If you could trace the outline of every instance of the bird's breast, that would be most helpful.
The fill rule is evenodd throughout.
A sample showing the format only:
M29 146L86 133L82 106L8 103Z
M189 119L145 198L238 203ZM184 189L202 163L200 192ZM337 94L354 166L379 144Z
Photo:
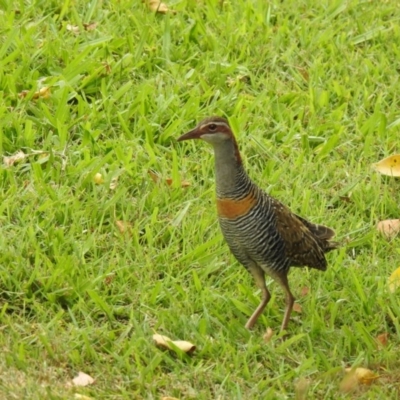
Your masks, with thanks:
M245 197L237 200L230 198L217 198L217 210L219 218L235 219L243 216L249 213L254 206L256 205L257 201L253 194L250 194Z

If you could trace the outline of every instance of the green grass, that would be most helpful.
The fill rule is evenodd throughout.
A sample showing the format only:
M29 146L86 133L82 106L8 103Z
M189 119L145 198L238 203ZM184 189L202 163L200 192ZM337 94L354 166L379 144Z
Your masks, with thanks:
M397 399L399 395L400 300L387 290L387 278L400 264L399 239L387 242L374 231L378 220L399 217L398 180L378 176L369 165L399 150L399 8L395 1L196 1L192 0L167 2L177 15L154 15L141 3L129 0L80 2L30 1L0 1L0 151L4 155L42 151L8 168L0 165L0 394L7 399L72 399L74 390L65 385L81 370L96 378L96 384L75 391L97 399L160 399L166 395L182 399L294 399L297 380L309 380L308 399ZM267 345L262 338L267 326L278 332L283 314L284 294L268 279L274 297L252 333L243 328L260 297L249 274L232 258L218 228L214 203L213 153L204 143L177 143L175 139L206 115L227 115L235 131L249 174L261 186L303 216L334 228L344 246L330 255L328 272L292 268L290 285L304 312L293 314L286 342L276 336ZM361 386L349 395L339 392L344 367L366 366L381 375L370 387ZM198 348L192 357L159 350L151 340L154 332L193 342ZM51 87L51 97L36 100L31 97L42 86ZM375 336L388 331L389 346L377 348ZM121 235L115 222L131 223L131 231ZM97 22L95 31L85 31L84 23ZM161 175L159 184L152 181L149 169ZM102 173L104 184L94 184L95 173ZM79 35L68 31L67 24L79 26ZM307 296L300 296L303 286L311 289ZM188 180L192 186L182 189L181 180ZM31 91L24 99L17 95L23 90ZM110 189L111 180L118 179L116 189ZM173 178L171 187L164 179Z

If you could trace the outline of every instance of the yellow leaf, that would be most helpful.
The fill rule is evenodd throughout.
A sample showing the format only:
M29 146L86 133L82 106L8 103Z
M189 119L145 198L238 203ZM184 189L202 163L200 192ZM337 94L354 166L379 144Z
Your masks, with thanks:
M165 348L170 350L174 350L174 346L178 348L182 351L186 353L192 353L196 348L196 346L189 342L180 340L174 341L169 338L169 337L162 335L158 334L154 334L153 339L156 343L158 345Z
M67 30L75 34L78 34L79 32L79 27L75 25L69 24L66 25L66 30Z
M400 230L400 219L392 219L388 220L385 220L378 222L377 226L377 230L384 235L387 239L391 239L392 238L398 234Z
M177 13L174 11L170 10L166 4L158 0L143 0L143 2L147 4L147 5L151 11L160 13L165 14L168 12Z
M355 377L357 380L357 382L364 384L369 385L375 380L379 378L379 375L378 375L371 370L366 368L360 367L354 369L350 368L347 368L344 370L348 373L353 374L354 372Z
M42 87L41 89L37 91L33 94L32 99L37 99L41 98L45 99L49 98L51 94L50 87ZM30 92L29 90L23 90L17 95L21 98L23 98L27 97Z
M394 293L399 286L400 288L400 267L398 267L391 275L388 280L388 284L389 290L390 292Z
M103 177L101 173L96 173L93 179L96 184L100 184L104 183L104 181Z
M80 395L82 394L75 393L74 396L75 399L80 400L94 400L93 398L85 395Z
M400 154L396 154L379 161L378 163L372 164L372 167L381 174L395 177L399 177L400 175Z

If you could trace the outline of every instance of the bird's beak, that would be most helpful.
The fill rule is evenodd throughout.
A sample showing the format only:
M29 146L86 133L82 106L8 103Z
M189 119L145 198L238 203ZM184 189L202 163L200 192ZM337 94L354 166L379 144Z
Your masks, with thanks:
M192 130L184 134L177 139L177 141L181 141L193 139L200 139L202 134L201 130L196 127Z

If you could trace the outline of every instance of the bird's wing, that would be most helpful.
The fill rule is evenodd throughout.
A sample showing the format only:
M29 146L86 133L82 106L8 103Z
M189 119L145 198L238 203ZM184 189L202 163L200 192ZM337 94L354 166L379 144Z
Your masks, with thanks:
M272 207L276 217L275 220L276 228L282 239L285 244L286 257L290 259L293 266L307 266L322 270L326 270L327 264L322 247L318 240L303 219L292 213L288 207L276 200L272 198Z

